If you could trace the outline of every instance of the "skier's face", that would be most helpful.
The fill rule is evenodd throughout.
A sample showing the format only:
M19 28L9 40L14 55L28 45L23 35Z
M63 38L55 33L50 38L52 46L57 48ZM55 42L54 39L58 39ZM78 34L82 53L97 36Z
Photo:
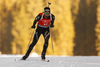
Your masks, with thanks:
M44 13L46 17L50 16L50 12L48 11L44 12Z

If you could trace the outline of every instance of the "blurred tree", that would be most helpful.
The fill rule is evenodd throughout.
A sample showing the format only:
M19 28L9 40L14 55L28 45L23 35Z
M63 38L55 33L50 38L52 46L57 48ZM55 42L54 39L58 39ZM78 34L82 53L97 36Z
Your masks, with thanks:
M97 3L98 7L97 5L97 23L95 29L97 38L96 41L96 49L98 52L98 56L100 56L100 0L98 0Z
M95 46L96 35L94 34L96 33L95 30L95 26L97 23L97 19L96 21L97 16L96 18L97 2L94 0L80 0L79 7L79 9L77 17L74 24L75 24L75 33L76 31L75 37L75 41L74 41L76 45L75 44L74 50L74 54L77 55L97 55L97 52Z
M12 52L11 46L12 48L11 42L13 39L13 35L11 34L12 24L12 23L14 19L12 14L12 10L11 12L9 5L6 1L2 0L4 1L0 1L0 50L4 55L4 53L9 54L13 53ZM2 8L1 9L1 7L2 7Z
M31 26L32 26L34 18L36 18L34 17L40 13L37 13L41 11L40 6L42 5L39 1L41 0L27 0L19 1L21 0L18 1L16 0L16 4L14 8L16 7L16 9L19 9L14 11L14 16L15 22L14 20L13 25L12 34L14 35L14 39L12 43L13 45L13 53L15 54L19 54L17 53L22 54L24 54L25 53L27 48L28 48L28 43L30 39L32 32ZM37 9L38 8L40 9Z

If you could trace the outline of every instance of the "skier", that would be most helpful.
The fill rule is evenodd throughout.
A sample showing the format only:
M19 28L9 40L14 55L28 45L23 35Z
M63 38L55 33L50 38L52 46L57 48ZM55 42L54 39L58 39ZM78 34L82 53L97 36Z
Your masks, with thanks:
M43 34L45 41L43 48L42 55L41 53L41 58L44 62L46 58L45 57L46 51L48 46L48 42L50 37L50 32L49 27L54 27L54 23L55 17L54 15L50 13L50 8L49 7L45 7L44 10L44 12L38 14L34 21L32 26L31 27L31 28L35 28L36 23L38 22L36 31L35 32L33 40L29 47L29 48L26 53L22 58L22 60L26 60L31 52L32 48L33 49L37 42L41 34Z

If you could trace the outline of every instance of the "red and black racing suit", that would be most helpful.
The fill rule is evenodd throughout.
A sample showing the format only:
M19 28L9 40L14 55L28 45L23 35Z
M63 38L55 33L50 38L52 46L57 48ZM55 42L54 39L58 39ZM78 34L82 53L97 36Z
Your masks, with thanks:
M28 57L31 51L36 44L41 34L44 36L45 42L43 48L42 55L45 55L46 54L47 46L48 48L48 43L50 36L50 32L49 27L54 27L53 23L54 25L55 16L53 14L49 14L51 15L46 19L44 17L44 13L40 13L35 19L33 23L33 26L31 27L35 28L35 24L38 22L36 31L35 32L33 40L29 47L28 52L27 50L26 56ZM42 57L42 59L45 59L45 57Z

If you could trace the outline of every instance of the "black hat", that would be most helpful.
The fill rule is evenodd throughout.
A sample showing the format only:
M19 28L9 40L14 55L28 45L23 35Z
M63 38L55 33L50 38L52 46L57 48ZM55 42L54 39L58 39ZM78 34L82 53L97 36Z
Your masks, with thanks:
M50 13L50 8L49 7L45 7L44 10L44 12L49 11Z

